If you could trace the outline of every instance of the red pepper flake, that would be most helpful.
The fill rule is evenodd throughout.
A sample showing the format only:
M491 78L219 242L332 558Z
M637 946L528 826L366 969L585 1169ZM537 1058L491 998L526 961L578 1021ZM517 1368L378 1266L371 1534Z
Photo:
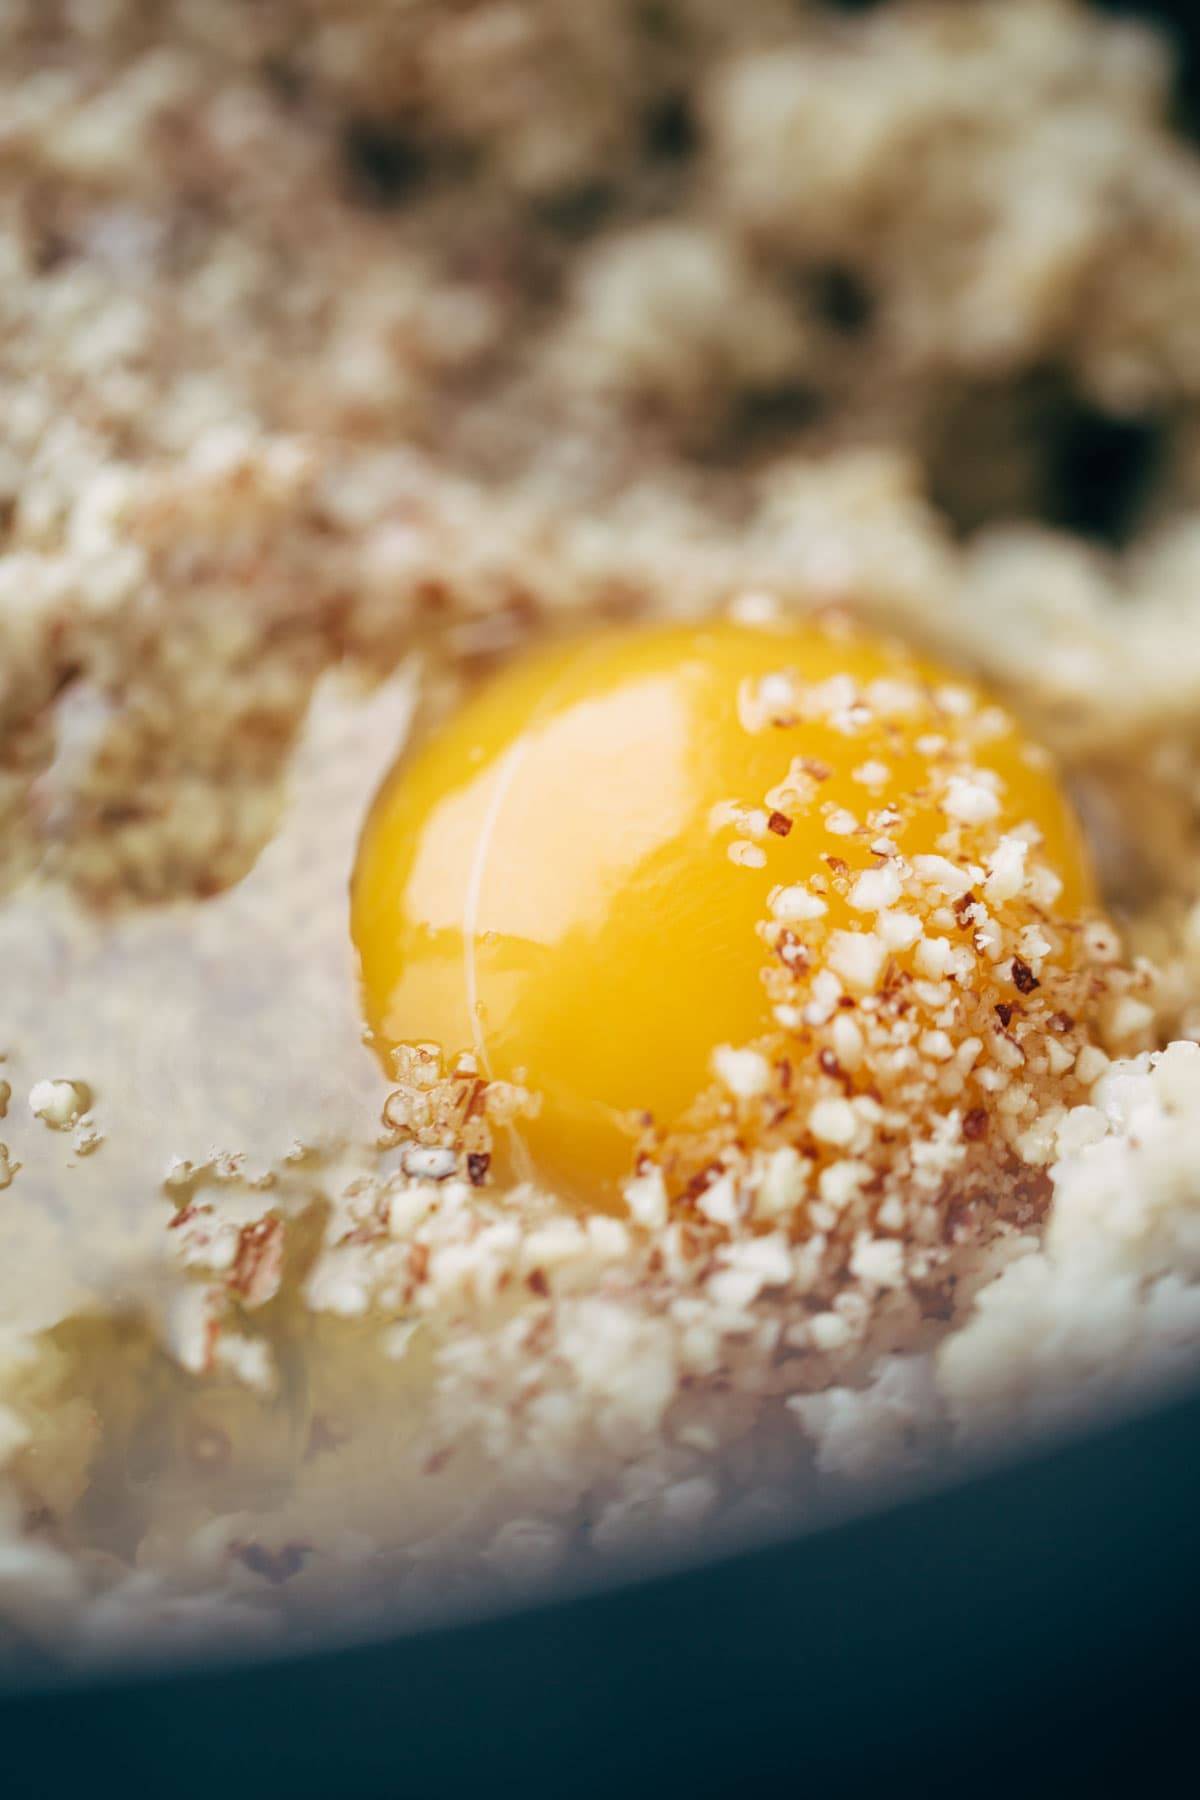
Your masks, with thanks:
M1018 957L1014 957L1011 967L1012 979L1019 992L1026 995L1041 986L1039 979L1035 977L1030 966Z
M768 821L768 828L783 839L791 832L793 820L782 812L776 810L771 812Z
M282 1283L284 1252L284 1227L279 1217L269 1216L241 1229L236 1257L229 1285L243 1297L246 1305L251 1308L263 1305L277 1294Z
M250 1571L263 1577L274 1585L278 1585L303 1569L305 1557L311 1552L312 1546L303 1542L288 1543L275 1552L257 1541L232 1545L232 1554Z
M722 1173L722 1165L715 1162L707 1165L690 1179L684 1191L684 1197L688 1199L696 1199L705 1192Z
M968 1241L974 1227L979 1211L978 1203L972 1200L951 1205L943 1223L942 1237L945 1244L962 1244Z
M849 866L845 859L832 854L825 854L822 859L833 873L837 875L847 875L849 871Z
M540 1268L534 1268L527 1277L527 1285L533 1293L543 1298L549 1295L549 1284L545 1272Z
M818 1061L822 1072L831 1077L836 1078L841 1076L842 1070L837 1058L830 1049L826 1048L820 1051Z
M468 1154L467 1161L467 1171L471 1184L476 1187L482 1186L486 1179L490 1165L491 1157L489 1153L481 1152Z
M986 1111L982 1108L974 1108L967 1112L963 1120L963 1134L966 1139L973 1142L981 1140L988 1134L988 1117Z
M776 947L776 953L785 966L794 972L803 972L809 965L809 955L806 946L790 931L785 929L781 934Z
M792 1065L789 1059L783 1057L776 1065L781 1089L786 1092L791 1089L793 1073Z
M804 773L817 782L823 782L828 780L832 777L833 771L829 765L815 758L802 758L800 765Z
M1011 1024L1012 1018L1016 1009L1014 1003L1002 1002L996 1004L994 1008L996 1014L1000 1020L1002 1027L1007 1031Z

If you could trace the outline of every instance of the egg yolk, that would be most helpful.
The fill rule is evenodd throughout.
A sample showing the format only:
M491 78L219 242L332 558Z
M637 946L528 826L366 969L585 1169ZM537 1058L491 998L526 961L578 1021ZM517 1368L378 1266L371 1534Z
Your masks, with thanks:
M850 887L858 873L880 869L881 838L903 859L944 854L955 842L1022 832L1053 876L1047 904L1054 915L1074 918L1093 903L1092 881L1079 828L1050 763L1000 707L962 678L838 621L760 627L724 622L606 632L535 653L490 680L442 728L401 759L383 786L364 831L351 894L367 1021L380 1051L431 1041L448 1057L470 1052L482 1077L528 1088L535 1110L512 1126L511 1172L536 1175L592 1203L606 1204L632 1166L638 1128L675 1129L710 1078L715 1051L751 1043L774 1028L762 927L780 890L808 883L830 928L862 929Z

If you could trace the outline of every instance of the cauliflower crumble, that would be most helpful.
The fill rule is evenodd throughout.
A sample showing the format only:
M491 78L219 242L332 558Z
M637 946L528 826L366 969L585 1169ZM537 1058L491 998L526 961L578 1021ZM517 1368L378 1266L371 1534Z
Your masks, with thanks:
M15 4L0 18L0 959L0 1645L89 1657L269 1641L295 1622L423 1609L699 1530L802 1524L823 1490L1140 1398L1200 1366L1200 164L1168 127L1172 57L1159 37L1068 0L901 0L858 14L773 0L386 6L375 2ZM344 891L364 807L406 730L442 715L470 680L534 638L582 623L726 612L752 620L843 605L982 675L1061 759L1089 828L1114 919L1054 925L1055 877L1027 835L999 832L987 772L943 757L939 854L901 858L880 755L856 755L854 805L825 811L828 881L777 888L759 928L775 1028L768 1041L721 1046L686 1132L645 1134L618 1213L585 1216L530 1181L499 1181L494 1138L537 1098L414 1043L385 1085L361 1042ZM802 685L782 672L739 696L747 729L814 716L849 736L928 704L902 683ZM772 789L717 808L734 880L819 797L825 771L799 758ZM1145 448L1151 476L1127 470L1127 515L1095 536L1071 475L1072 445L1109 426ZM963 693L947 686L922 722L921 752L938 761ZM847 879L838 845L867 833L877 866ZM828 926L832 892L853 909L853 929Z

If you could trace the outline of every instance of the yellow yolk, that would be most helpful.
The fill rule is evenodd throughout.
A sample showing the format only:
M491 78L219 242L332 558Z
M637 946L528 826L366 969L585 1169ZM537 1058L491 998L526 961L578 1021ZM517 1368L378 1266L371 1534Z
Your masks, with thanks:
M709 1082L715 1050L748 1044L773 1029L761 928L778 888L806 883L820 898L826 926L862 929L862 916L828 878L879 868L881 837L904 859L945 853L956 832L998 838L1022 826L1062 888L1048 903L1058 917L1073 919L1093 903L1092 885L1080 831L1048 760L999 707L961 678L836 621L763 628L719 622L605 633L535 654L492 679L436 734L402 758L381 791L364 832L353 884L352 917L369 1025L382 1052L405 1043L435 1042L447 1057L472 1052L482 1076L528 1087L538 1110L513 1128L512 1166L602 1203L631 1167L638 1122L672 1129Z

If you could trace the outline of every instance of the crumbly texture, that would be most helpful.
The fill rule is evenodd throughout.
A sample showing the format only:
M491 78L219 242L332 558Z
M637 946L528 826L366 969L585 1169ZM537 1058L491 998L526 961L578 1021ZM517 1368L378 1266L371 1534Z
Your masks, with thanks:
M485 1591L706 1521L737 1527L802 1518L816 1486L1152 1386L1200 1351L1193 1235L1200 1000L1200 164L1170 125L1171 52L1156 36L1065 0L914 1L847 13L821 4L520 0L387 6L378 1L12 0L0 24L0 928L5 976L0 1136L0 1633L98 1652L269 1636L288 1618ZM1018 1094L994 1116L1023 1174L1000 1185L965 1092L905 1102L937 1193L936 1271L914 1272L916 1168L882 1194L848 1028L813 1018L815 1144L781 1123L753 1168L728 1155L738 1119L777 1103L781 1046L731 1046L716 1073L701 1171L652 1153L617 1218L581 1219L548 1194L494 1188L486 1135L521 1096L478 1093L470 1070L407 1065L392 1098L359 1041L343 894L361 812L407 727L414 652L428 715L498 657L560 624L760 605L848 605L987 677L1062 758L1091 828L1124 947L1089 945L1099 989L1082 1008L1058 946L1001 945L1040 982L997 1038L917 997L928 1082L975 1036ZM778 958L781 1008L821 1005Z

